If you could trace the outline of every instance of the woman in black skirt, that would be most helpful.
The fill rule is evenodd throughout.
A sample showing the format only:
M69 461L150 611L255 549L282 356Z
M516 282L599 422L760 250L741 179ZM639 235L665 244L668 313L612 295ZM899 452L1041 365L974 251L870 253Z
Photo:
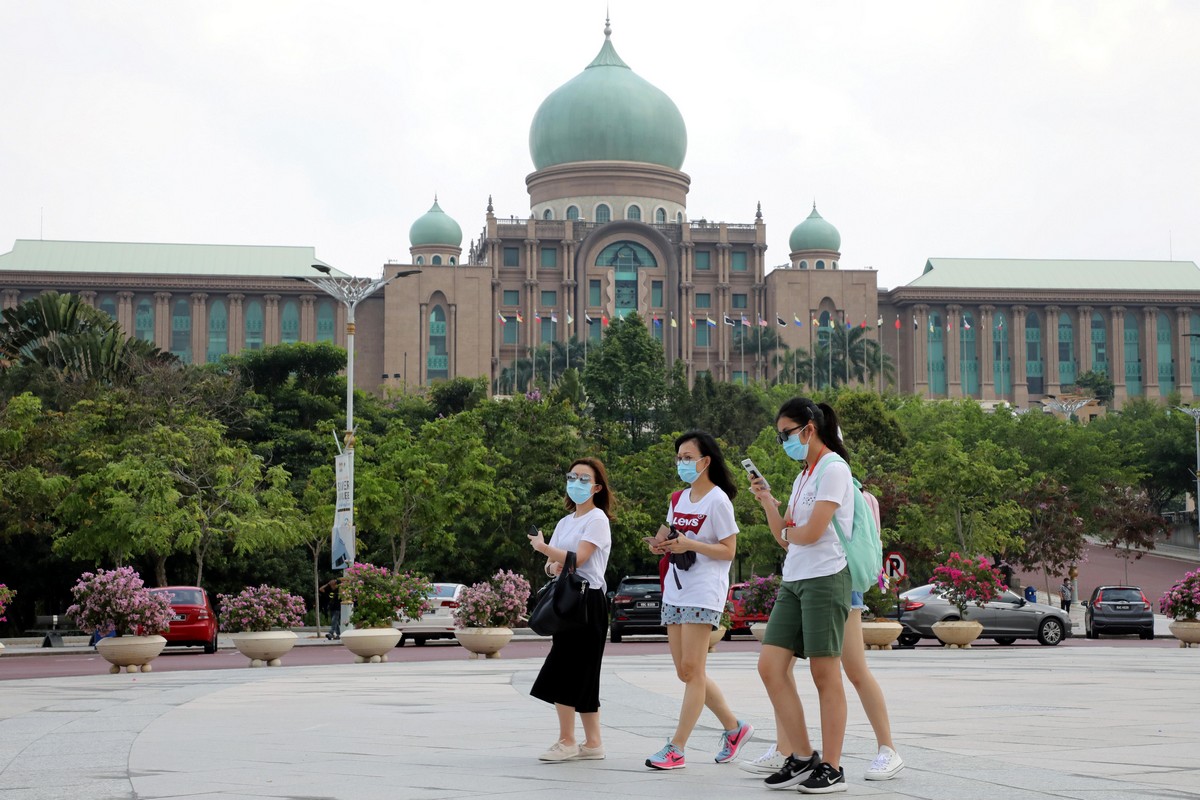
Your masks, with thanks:
M586 626L554 635L552 648L531 690L531 696L555 705L560 729L558 741L539 757L542 761L600 760L605 758L599 715L599 682L608 621L605 575L611 550L610 516L613 500L605 468L597 458L581 458L572 464L566 478L566 506L571 513L560 519L549 542L545 542L540 531L529 536L532 548L547 556L546 575L554 576L560 572L569 552L576 552L577 574L589 583L586 598L588 621ZM580 715L585 736L582 745L575 740L575 713Z

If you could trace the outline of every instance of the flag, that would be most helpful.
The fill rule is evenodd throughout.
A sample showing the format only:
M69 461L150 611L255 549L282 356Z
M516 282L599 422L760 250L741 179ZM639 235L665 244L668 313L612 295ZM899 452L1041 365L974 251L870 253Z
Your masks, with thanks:
M883 325L883 320L882 316L880 316L877 321L877 327L882 327Z
M972 327L968 319L964 317L963 320L963 325L965 330L971 330Z
M609 319L606 314L607 313L602 313L601 319L601 323L602 327L607 327L609 324Z
M828 327L831 330L835 328L835 321L832 314L829 316Z
M950 333L951 327L951 323L950 325L949 319L946 324L946 331Z
M500 322L502 323L506 323L507 319L502 312L498 311L497 316Z
M585 322L590 325L593 321L589 314L585 311Z
M677 328L678 326L677 322L673 315L673 313L670 318L670 324L671 328Z
M803 327L804 323L802 321L798 316L799 315L793 314L795 326Z
M931 333L935 332L935 326L932 320L930 320L929 325L929 332Z
M814 314L811 319L811 325L815 328L820 327L820 324L818 320Z
M724 324L731 327L736 324L729 318L728 314L723 315L723 320Z
M717 323L714 321L706 314L706 324L711 327L716 327Z
M843 317L845 324L846 329L848 330L852 329L852 324L847 321L849 320L845 320L845 317Z
M572 325L574 321L574 319L570 312L567 312L567 323L568 325Z
M558 322L556 311L552 311L550 315L550 319L553 324L557 324Z
M740 322L743 327L749 327L750 323L745 314L742 314Z
M786 327L787 323L782 317L777 314L777 324L782 327ZM798 319L797 322L798 324Z
M694 316L694 315L689 314L689 319L690 327L694 329L696 326L696 322Z
M1002 329L1003 327L1003 320L1002 318L998 320L997 325L997 329Z
M895 329L899 330L901 327L901 323L898 315L897 314L894 325Z
M661 327L661 320L656 312L652 318L653 325L656 327Z
M768 323L760 314L758 317L758 325L761 327L767 327Z
M914 314L913 319L914 330L919 330L919 324L916 316Z
M519 310L516 313L516 320L518 324L522 324L524 320Z
M865 316L862 322L861 322L859 327L865 329L867 326L867 322Z
M534 319L537 321L541 321L540 311L535 309Z

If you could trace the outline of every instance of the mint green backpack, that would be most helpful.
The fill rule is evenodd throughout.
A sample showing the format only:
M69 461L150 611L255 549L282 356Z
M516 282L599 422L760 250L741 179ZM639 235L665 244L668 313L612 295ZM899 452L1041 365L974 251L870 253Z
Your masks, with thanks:
M851 577L851 590L864 593L873 586L877 586L883 565L877 500L862 488L861 483L852 476L854 507L853 523L850 540L846 538L835 513L833 520L836 533L846 555ZM833 461L847 463L835 453L830 453L822 459L815 479L819 488L820 478L828 464Z

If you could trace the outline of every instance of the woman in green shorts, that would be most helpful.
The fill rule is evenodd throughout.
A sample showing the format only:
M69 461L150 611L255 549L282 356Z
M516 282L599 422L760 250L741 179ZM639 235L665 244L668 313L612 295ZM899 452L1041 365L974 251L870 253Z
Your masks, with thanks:
M840 762L847 717L841 662L844 631L850 607L851 584L846 558L833 525L835 513L843 530L852 531L854 505L847 453L839 435L836 415L831 406L795 397L782 405L776 420L778 439L789 457L808 464L795 479L789 500L783 512L760 477L752 483L752 490L763 507L776 542L787 551L781 584L763 642L757 669L783 728L779 738L794 747L780 770L764 780L768 788L796 787L801 793L845 792L846 784ZM819 697L823 755L811 750L801 702L789 675L793 657L807 658ZM834 452L844 460L821 465L822 458Z

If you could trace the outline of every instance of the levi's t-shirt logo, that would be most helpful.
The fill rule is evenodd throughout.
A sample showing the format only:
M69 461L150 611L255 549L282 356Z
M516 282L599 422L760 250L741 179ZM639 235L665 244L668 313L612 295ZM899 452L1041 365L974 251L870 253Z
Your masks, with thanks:
M675 511L672 515L672 524L675 529L679 531L681 535L689 535L693 537L697 536L707 517L707 514L697 514Z

